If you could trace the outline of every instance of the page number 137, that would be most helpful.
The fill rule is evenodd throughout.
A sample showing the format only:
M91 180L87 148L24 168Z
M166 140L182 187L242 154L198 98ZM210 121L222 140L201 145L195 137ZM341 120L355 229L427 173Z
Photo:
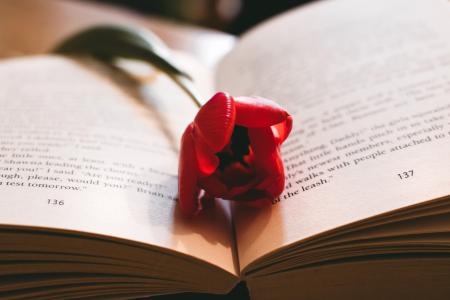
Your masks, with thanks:
M413 170L407 170L409 171L405 171L397 174L398 177L402 180L407 179L413 177L414 173Z

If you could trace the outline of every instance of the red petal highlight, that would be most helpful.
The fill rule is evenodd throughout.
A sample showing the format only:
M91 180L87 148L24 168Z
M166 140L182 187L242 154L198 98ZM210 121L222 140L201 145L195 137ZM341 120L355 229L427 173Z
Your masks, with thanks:
M195 131L194 133L195 147L199 173L200 176L207 176L211 175L215 171L219 164L219 158L215 155L204 141L203 139L199 139L195 138Z
M219 92L212 97L199 111L194 121L195 130L198 131L198 135L202 138L211 149L212 152L216 153L223 149L230 139L234 127L236 114L235 103L232 97L225 93Z
M286 139L289 135L292 129L293 121L292 116L289 115L286 119L286 121L282 123L274 125L274 126L278 133L279 143L282 144Z
M283 108L273 101L259 97L235 97L236 113L236 124L242 126L248 127L249 128L266 127L280 123L285 121L288 116L288 114Z
M193 126L191 123L186 129L182 137L181 144L179 167L179 181L178 185L179 193L179 202L181 209L184 214L191 215L195 213L198 209L198 200L199 190L197 183L198 172L196 155L194 147L194 141L192 136Z

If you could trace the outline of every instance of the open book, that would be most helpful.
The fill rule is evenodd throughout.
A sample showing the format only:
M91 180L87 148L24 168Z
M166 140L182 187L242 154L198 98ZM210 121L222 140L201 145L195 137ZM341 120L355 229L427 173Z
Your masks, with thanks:
M415 298L442 299L450 293L450 2L442 0L413 0L377 1L342 0L321 2L294 10L265 23L246 34L214 70L208 70L181 53L179 62L190 70L207 99L215 89L226 91L233 95L258 95L276 100L294 116L294 130L282 149L287 179L285 192L268 207L261 209L247 208L219 200L196 218L184 219L177 207L177 174L179 139L182 131L197 111L187 97L163 75L139 65L132 68L145 84L138 90L126 79L93 62L48 55L4 60L0 64L0 299L66 299L70 298L123 299L190 291L225 294L241 281L246 281L253 299L324 299L334 297L345 299Z

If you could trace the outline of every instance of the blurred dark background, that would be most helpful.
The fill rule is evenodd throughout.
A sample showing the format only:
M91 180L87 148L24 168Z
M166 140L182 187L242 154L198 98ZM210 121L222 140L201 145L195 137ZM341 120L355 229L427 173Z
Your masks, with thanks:
M302 4L311 2L311 0L276 0L271 1L251 0L91 0L93 1L113 4L131 9L142 14L155 15L176 21L183 22L216 29L238 35L267 18Z

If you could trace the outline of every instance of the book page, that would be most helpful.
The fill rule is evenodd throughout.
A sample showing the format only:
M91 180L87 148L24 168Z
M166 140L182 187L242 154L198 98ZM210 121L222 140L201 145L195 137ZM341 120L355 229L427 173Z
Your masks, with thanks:
M6 60L0 63L0 224L46 227L68 230L74 230L128 239L180 252L204 260L234 274L231 240L231 230L227 212L221 204L194 219L184 219L178 209L176 201L177 193L178 143L183 129L196 113L196 108L183 92L175 87L168 78L156 72L147 73L146 84L143 90L149 103L144 103L136 92L107 74L92 62L82 62L55 56L38 56L27 58Z
M338 1L324 1L292 11L260 26L244 36L232 53L222 61L217 75L218 87L235 95L258 95L276 100L290 111L294 118L294 130L282 148L286 177L286 189L273 206L262 210L246 209L238 206L235 214L240 263L242 269L255 259L276 249L340 226L392 210L450 195L450 3L446 1L411 0L379 1L342 0Z

